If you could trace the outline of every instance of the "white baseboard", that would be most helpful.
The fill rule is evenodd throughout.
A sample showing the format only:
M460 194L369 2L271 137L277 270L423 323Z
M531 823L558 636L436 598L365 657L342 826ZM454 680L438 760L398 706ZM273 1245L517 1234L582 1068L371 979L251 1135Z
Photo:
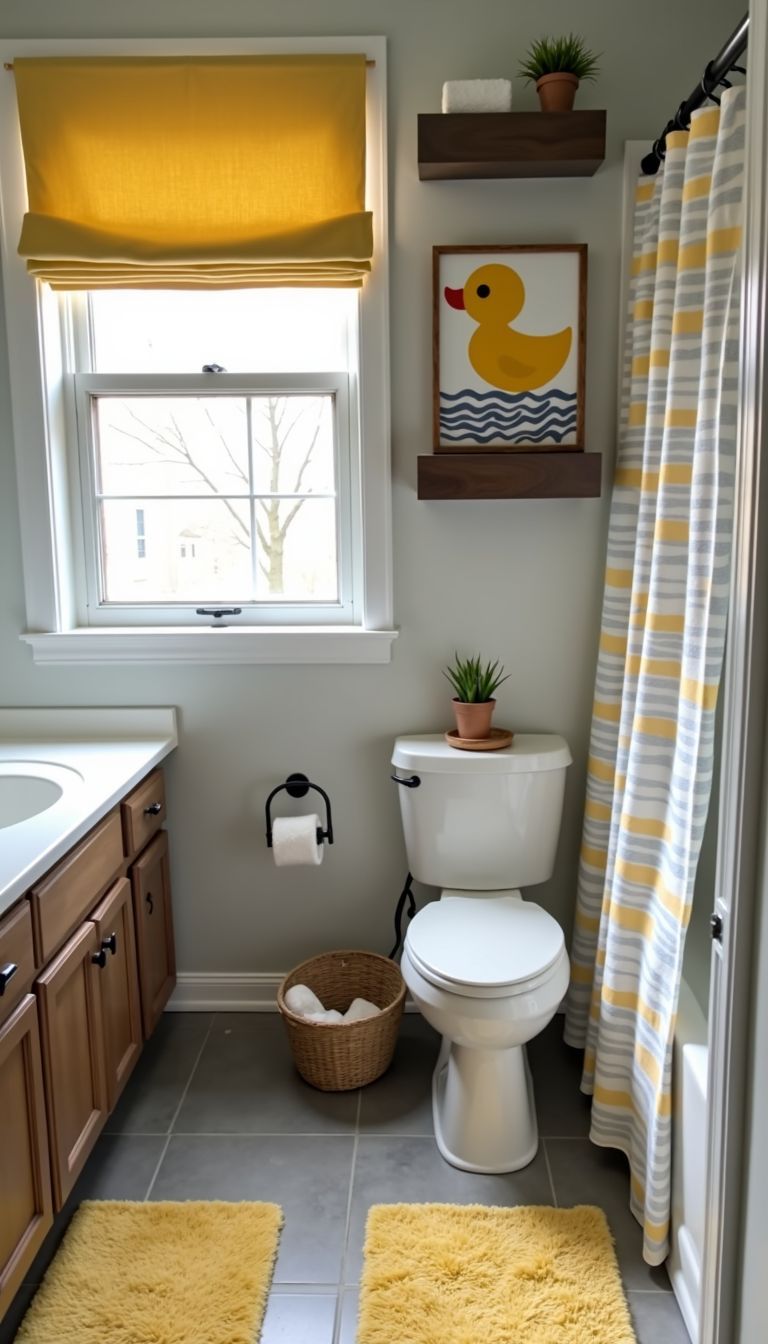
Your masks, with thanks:
M166 1007L166 1011L177 1012L277 1012L277 991L286 973L253 972L249 973L178 972L177 985ZM405 1012L417 1011L409 997L405 1005Z
M277 1012L276 1000L278 988L285 973L254 972L250 973L226 973L178 972L176 987L167 1005L167 1011L186 1011Z

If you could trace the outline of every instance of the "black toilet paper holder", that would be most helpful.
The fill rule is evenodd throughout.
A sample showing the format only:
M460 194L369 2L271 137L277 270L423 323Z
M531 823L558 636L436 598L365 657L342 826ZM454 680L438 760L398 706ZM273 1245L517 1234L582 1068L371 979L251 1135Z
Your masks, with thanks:
M289 774L285 782L272 790L267 799L265 808L266 820L266 832L267 846L272 847L273 843L271 805L275 797L284 790L293 798L302 798L311 790L318 792L324 800L326 812L326 829L317 828L316 836L318 845L327 840L329 844L334 844L330 800L327 793L319 786L313 783L301 772Z

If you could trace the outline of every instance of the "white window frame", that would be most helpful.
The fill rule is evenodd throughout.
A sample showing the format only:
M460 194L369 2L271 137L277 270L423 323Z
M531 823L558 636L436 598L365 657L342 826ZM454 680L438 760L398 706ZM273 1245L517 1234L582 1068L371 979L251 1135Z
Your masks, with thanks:
M78 509L72 507L72 461L75 442L56 295L30 277L16 249L26 204L26 188L13 74L0 69L0 226L11 383L27 629L21 636L39 663L185 662L190 663L263 662L388 663L397 633L393 627L388 300L386 89L386 41L382 36L303 39L4 39L0 44L0 62L11 64L16 56L181 55L364 52L370 63L367 73L367 204L374 214L374 251L371 274L360 289L357 397L351 398L351 415L359 415L360 619L353 624L231 626L225 630L175 626L83 626L79 611L83 580L82 548L77 545Z
M77 588L87 602L88 624L94 628L118 624L123 627L147 624L147 618L165 626L188 624L193 606L212 607L237 603L246 619L232 618L228 624L242 626L250 613L256 626L324 623L356 625L362 597L360 566L354 563L361 553L359 507L359 451L350 418L350 375L344 370L326 373L268 374L75 374L74 385L81 511L73 527L84 557L84 580ZM201 598L197 601L126 603L102 600L99 567L100 546L94 432L91 402L93 397L163 397L167 396L244 397L272 393L276 395L332 395L334 403L334 462L339 599L311 602L263 600L251 603L233 594L221 601Z

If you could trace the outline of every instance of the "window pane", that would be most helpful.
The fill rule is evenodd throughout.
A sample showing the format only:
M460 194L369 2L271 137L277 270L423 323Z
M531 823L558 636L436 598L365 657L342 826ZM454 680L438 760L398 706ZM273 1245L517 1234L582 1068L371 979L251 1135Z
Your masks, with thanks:
M103 501L100 507L101 520L103 601L111 602L140 603L160 602L221 603L252 600L252 580L249 505L242 500L132 500Z
M355 321L358 298L354 289L261 289L210 291L91 291L90 302L96 372L201 372L203 365L217 363L230 372L285 372L348 368L348 323Z
M251 398L254 451L254 493L333 493L335 485L333 430L333 396L291 396Z
M293 601L335 601L338 597L336 530L335 504L333 500L267 500L256 501L257 541L257 596L258 600Z
M249 494L246 399L228 397L99 397L93 399L96 430L97 473L100 493L136 496L147 494Z

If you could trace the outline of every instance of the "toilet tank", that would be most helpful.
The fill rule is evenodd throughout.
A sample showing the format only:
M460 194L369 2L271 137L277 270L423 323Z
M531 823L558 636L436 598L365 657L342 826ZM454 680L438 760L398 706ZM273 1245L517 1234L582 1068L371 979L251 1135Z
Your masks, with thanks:
M566 770L572 759L567 743L561 736L542 734L516 734L511 747L494 752L467 752L450 747L442 734L397 737L391 762L399 779L419 778L416 786L397 785L410 871L417 880L437 887L467 890L493 890L533 886L549 878L553 869L561 818Z

